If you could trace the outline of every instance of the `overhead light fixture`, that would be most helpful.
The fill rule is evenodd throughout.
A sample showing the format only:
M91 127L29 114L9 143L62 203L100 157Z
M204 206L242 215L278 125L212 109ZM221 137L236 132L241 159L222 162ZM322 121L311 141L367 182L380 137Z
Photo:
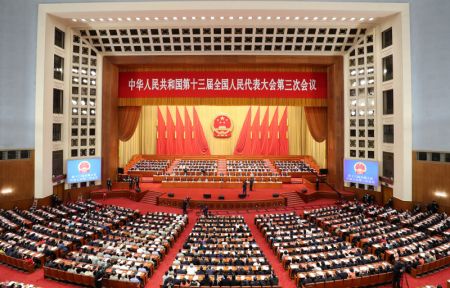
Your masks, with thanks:
M77 19L73 18L72 19L73 22L77 22Z
M365 19L366 18L362 17L358 20L360 21L364 21Z
M233 20L235 18L233 16L229 16L229 20Z
M267 16L266 18L267 20L271 20L271 16Z
M220 20L224 20L225 17L224 16L220 16Z
M159 17L154 17L154 20L158 21L159 19Z
M372 17L367 20L372 21L375 19Z
M285 20L290 20L290 18L291 17L287 16L286 15Z
M194 16L191 17L192 20L196 20L196 17Z
M162 18L166 21L168 21L168 17L166 17Z
M131 21L131 18L129 17L126 18L127 21Z
M96 20L93 18L90 19L91 22L95 22Z
M323 17L322 20L325 21L329 18L326 17Z
M248 16L247 18L248 20L252 20L254 18L252 16Z
M119 17L116 19L120 22L121 21L123 21L123 19Z
M134 18L137 20L135 21L141 21L141 18L139 17Z
M347 18L346 17L342 17L341 20L341 21L345 21Z
M206 20L206 17L205 16L201 16L201 20Z
M80 20L83 22L87 22L87 20L83 18Z
M281 18L282 17L278 16L277 15L276 20L280 20Z
M257 16L257 19L260 20L263 18L261 16Z
M239 16L238 18L239 20L243 20L244 17L243 16Z
M316 20L314 21L318 20L318 17L314 17L313 20Z
M187 20L187 17L183 16L182 19L183 20Z
M213 16L210 17L211 20L215 20L215 17Z
M309 17L305 16L307 17L304 17L304 20L309 20Z
M356 19L357 18L353 17L349 20L351 21L355 21Z
M108 18L108 21L112 22L114 19L112 18ZM147 18L148 18L148 17L147 16Z
M13 191L13 189L11 188L4 188L1 190L1 194L11 194Z
M337 20L337 17L332 17L331 21L332 20L333 21Z
M298 20L301 18L298 16L297 16L293 19Z
M148 17L143 18L147 21L149 21L151 19Z

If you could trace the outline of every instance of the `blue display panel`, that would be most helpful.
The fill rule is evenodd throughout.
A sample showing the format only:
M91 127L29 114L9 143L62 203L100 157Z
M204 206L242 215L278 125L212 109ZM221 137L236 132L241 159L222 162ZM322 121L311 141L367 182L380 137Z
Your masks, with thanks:
M378 177L379 179L378 170L378 162L374 161L361 160L349 159L344 159L344 181L349 182L369 185L378 186Z
M67 161L67 183L74 183L94 181L101 179L101 158L88 158L84 159L76 159Z

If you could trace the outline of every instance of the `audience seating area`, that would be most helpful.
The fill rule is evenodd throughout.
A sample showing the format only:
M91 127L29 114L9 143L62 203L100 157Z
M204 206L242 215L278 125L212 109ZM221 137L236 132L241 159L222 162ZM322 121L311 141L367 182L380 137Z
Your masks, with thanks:
M170 164L170 160L147 160L143 159L134 164L134 165L127 170L130 172L135 172L133 171L140 172L152 172L156 173L161 174L166 171Z
M217 173L217 160L180 160L177 164L172 170L171 175L191 175L215 176Z
M227 174L230 176L248 176L252 175L257 176L276 176L268 165L267 161L261 160L227 160Z
M6 281L8 282L4 282L0 283L0 288L39 288L39 287L34 285L28 284L23 283L15 281Z
M201 216L189 236L173 263L164 276L162 287L168 287L173 284L177 287L219 286L234 287L248 286L267 287L278 287L278 279L275 275L271 266L256 243L242 216Z
M275 166L281 175L286 176L291 176L294 174L311 172L313 173L317 172L313 168L303 161L299 160L277 160L273 162Z
M359 287L386 283L392 281L392 265L358 247L354 246L343 238L320 227L312 221L303 219L294 213L280 214L256 215L255 223L263 233L284 266L289 272L291 277L295 279L299 287L338 287ZM313 214L318 216L321 211L317 211ZM332 210L323 212L327 215Z

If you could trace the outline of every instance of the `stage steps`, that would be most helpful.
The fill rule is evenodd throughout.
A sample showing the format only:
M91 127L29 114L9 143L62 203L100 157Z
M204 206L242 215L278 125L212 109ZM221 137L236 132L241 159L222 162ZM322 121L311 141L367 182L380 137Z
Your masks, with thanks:
M174 168L178 166L178 163L182 160L180 159L175 159L172 163L168 168L166 171L166 173L171 174Z
M264 160L266 164L266 166L270 168L272 173L278 173L277 169L275 167L269 159L264 159Z
M284 195L287 199L287 207L291 208L294 207L301 206L305 203L301 197L300 198L299 192L293 191L294 192L289 192L283 193L283 197Z
M225 176L227 176L227 163L226 159L218 159L217 170L217 175L221 175L221 173Z
M148 191L146 194L139 202L148 204L157 205L157 198L164 194L163 192L152 191Z

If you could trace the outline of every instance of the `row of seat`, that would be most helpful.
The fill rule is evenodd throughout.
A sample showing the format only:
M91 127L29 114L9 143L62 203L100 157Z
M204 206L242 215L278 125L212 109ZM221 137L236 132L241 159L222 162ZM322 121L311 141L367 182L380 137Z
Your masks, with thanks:
M411 275L414 277L420 276L436 270L446 266L450 265L450 256L447 256L447 257L439 259L436 261L417 266L417 268L411 268Z
M35 266L31 263L24 261L24 260L11 257L4 254L0 254L0 262L4 263L8 265L22 270L30 273L35 271Z
M309 283L302 286L308 288L348 288L352 287L356 288L363 287L370 287L386 283L391 283L393 276L392 272L388 272L390 273L386 273L360 277L353 279L338 280L332 281L313 283Z

